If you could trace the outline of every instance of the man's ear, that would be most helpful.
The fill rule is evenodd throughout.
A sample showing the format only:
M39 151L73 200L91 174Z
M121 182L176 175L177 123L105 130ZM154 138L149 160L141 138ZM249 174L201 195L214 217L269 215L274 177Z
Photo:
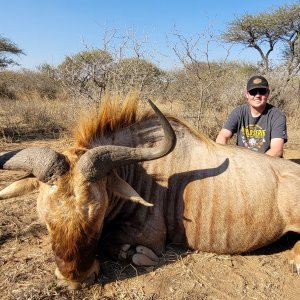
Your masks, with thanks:
M108 176L108 189L114 194L124 199L129 200L133 202L139 203L145 206L153 206L153 204L146 201L125 181L119 177L115 170L113 170Z

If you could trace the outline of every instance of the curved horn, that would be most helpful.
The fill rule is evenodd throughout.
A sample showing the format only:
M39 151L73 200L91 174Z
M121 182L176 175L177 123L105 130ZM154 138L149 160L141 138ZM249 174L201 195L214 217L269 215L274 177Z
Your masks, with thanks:
M22 170L27 171L31 173L39 180L43 182L50 182L54 180L58 177L64 174L69 169L69 165L64 156L61 154L47 147L30 147L25 149L7 152L3 154L2 152L0 155L0 169L13 170Z
M164 156L171 152L174 148L176 144L176 136L174 131L168 120L158 108L154 104L151 100L148 100L151 106L159 119L164 132L164 138L162 143L159 147L153 148L134 148L119 146L109 145L96 147L88 151L82 155L77 164L80 170L86 179L90 181L94 181L106 175L115 167L143 161L153 160Z

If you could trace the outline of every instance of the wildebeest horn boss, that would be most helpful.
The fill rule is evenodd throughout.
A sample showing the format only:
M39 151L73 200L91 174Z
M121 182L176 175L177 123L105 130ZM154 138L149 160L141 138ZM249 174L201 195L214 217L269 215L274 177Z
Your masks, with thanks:
M96 257L98 249L104 250L115 259L128 259L137 265L156 265L167 242L180 243L193 249L218 253L230 254L248 252L269 244L289 231L300 233L300 165L281 158L276 158L234 146L218 145L186 124L183 120L167 115L166 117L150 102L155 114L148 112L137 114L137 98L129 97L121 106L112 101L103 101L99 114L82 120L75 131L75 146L59 153L49 148L31 148L0 154L0 169L22 169L34 175L17 181L0 191L0 199L15 197L38 189L37 210L41 219L47 226L57 266L55 273L59 280L74 289L100 270L100 264ZM300 274L300 247L298 242L292 252L292 260Z
M13 170L24 170L34 175L38 179L43 182L49 182L54 180L69 170L69 166L64 156L49 148L45 147L41 148L35 147L31 147L21 150L11 151L0 156L0 169Z

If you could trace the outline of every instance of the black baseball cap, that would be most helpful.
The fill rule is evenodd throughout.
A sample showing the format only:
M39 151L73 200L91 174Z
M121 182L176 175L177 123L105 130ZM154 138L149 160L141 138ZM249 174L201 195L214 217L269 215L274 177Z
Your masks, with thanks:
M250 78L247 84L247 91L249 91L256 88L264 88L268 90L269 90L269 86L268 82L266 78L262 76L254 76Z

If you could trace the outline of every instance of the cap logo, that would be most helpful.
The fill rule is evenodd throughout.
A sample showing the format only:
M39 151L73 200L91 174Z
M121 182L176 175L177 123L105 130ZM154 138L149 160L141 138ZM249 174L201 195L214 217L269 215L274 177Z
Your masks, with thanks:
M253 82L254 84L258 84L262 83L262 80L259 78L257 78L253 80Z

